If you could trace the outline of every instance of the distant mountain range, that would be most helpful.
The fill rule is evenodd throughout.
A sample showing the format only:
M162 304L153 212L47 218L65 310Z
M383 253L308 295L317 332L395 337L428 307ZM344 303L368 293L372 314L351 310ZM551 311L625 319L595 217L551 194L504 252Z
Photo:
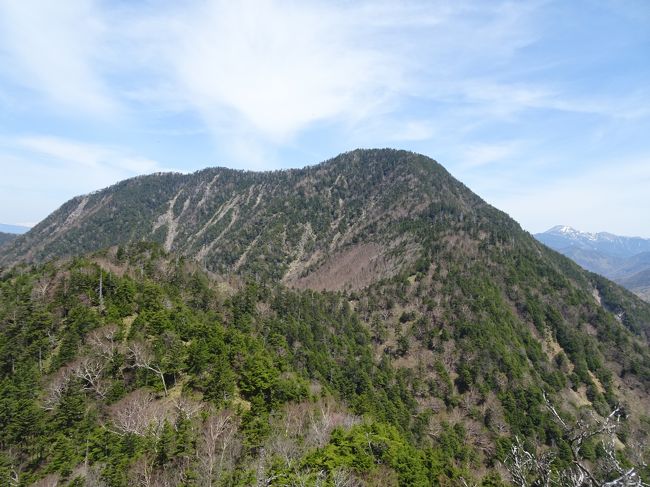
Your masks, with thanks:
M0 246L12 240L18 236L18 235L26 233L30 229L29 227L19 226L14 225L0 224Z
M30 230L30 228L25 226L14 225L4 224L0 223L0 233L9 234L23 234Z
M650 239L620 236L605 232L594 233L582 232L571 227L558 225L543 233L539 233L534 236L543 243L567 256L586 269L598 273L615 281L629 289L646 300L650 300Z

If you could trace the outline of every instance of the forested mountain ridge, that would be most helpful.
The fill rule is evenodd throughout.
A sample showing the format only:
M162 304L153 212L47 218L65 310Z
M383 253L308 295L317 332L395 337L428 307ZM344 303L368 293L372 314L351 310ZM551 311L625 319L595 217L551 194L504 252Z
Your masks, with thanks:
M431 159L403 151L352 151L321 164L303 169L261 173L215 168L191 174L157 174L124 181L104 190L72 199L4 251L0 265L23 261L40 263L48 258L73 255L142 239L161 243L166 249L195 259L211 271L222 273L235 272L252 274L310 285L315 279L308 276L317 269L317 280L327 288L362 287L379 276L391 276L406 261L417 258L421 245L405 223L417 218L432 218L436 213L448 209L470 215L488 206ZM356 266L361 259L366 269L355 268L354 276L340 272L341 262ZM397 247L408 249L397 262L394 257Z
M504 213L489 206L427 157L399 151L354 151L312 168L261 174L217 169L191 175L158 175L130 180L67 204L10 247L3 262L38 260L119 244L86 257L7 269L0 285L0 451L0 474L24 484L46 478L96 485L297 485L505 485L602 485L590 481L567 483L585 469L602 482L616 479L634 465L647 478L650 396L650 307L630 293L540 244ZM215 198L201 224L183 221ZM211 181L230 181L213 194L204 186ZM155 239L158 243L121 244L113 240ZM618 429L605 421L612 410ZM189 194L190 181L204 190Z

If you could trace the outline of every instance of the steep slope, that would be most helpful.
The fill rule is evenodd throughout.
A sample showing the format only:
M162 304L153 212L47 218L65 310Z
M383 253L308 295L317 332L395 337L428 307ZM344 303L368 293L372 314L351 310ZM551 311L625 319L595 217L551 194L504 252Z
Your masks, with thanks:
M473 477L498 486L499 466L523 437L528 451L555 451L554 469L574 468L571 437L557 422L546 399L559 409L566 422L604 418L619 403L624 407L618 454L638 465L648 461L650 393L650 306L610 281L586 271L536 240L505 214L483 202L432 160L406 151L355 151L308 169L254 174L213 168L193 175L158 175L126 181L104 191L73 200L7 248L3 263L34 261L117 245L86 260L48 264L31 271L24 265L6 273L2 292L2 369L8 394L39 408L38 382L46 388L79 358L98 354L88 342L91 331L113 324L119 333L118 355L101 377L116 387L115 400L153 390L153 404L165 405L168 391L235 413L244 447L238 466L266 475L332 475L342 466L370 485L457 485ZM337 409L395 429L343 430L324 438L313 454L295 446L303 439L278 445L267 427L274 419L291 417L297 410L283 407L310 398L300 381L308 381L310 394L335 400ZM81 447L67 461L51 451L46 455L36 453L55 433L31 429L17 461L31 478L50 472L66 475L84 463ZM125 443L117 453L93 451L88 463L97 464L110 485L128 485L130 480L117 474L135 468ZM91 431L98 421L110 429L111 399L97 398L83 380L74 391L78 411L88 411ZM132 445L151 471L194 469L158 457L162 438L145 434ZM7 415L0 430L14 434L0 446L12 456L24 425ZM607 451L595 438L585 448L589 469L608 462ZM89 434L54 412L44 418L63 422L79 442ZM132 340L149 345L149 370L134 352ZM216 344L202 342L215 322L222 324ZM146 244L126 245L140 239L155 239L164 250ZM406 444L415 465L396 455ZM228 393L223 396L221 377L230 377ZM249 361L247 345L261 354ZM280 390L264 388L269 376ZM205 264L212 272L206 276L196 270ZM19 373L22 386L11 389ZM275 485L292 484L282 476Z
M167 249L197 260L213 271L223 273L236 271L310 284L309 273L317 268L326 288L359 287L367 284L377 276L391 276L405 261L417 259L421 247L404 223L418 217L432 218L436 211L448 208L469 214L487 205L451 176L435 161L415 154L392 151L354 151L313 167L297 170L257 173L215 168L189 175L159 174L125 181L105 190L71 200L7 249L0 261L4 265L17 261L38 262L50 258L76 254L143 239L159 242ZM398 246L410 249L395 261L394 252ZM355 276L338 272L342 262Z
M605 416L613 403L623 401L625 411L619 436L596 435L583 445L585 465L597 478L611 478L607 441L615 438L619 445L618 457L642 464L647 430L641 421L645 415L643 361L610 374L595 340L563 320L562 312L546 306L544 293L528 309L536 328L527 327L486 275L455 270L413 280L396 278L361 294L297 291L269 283L213 280L191 263L167 254L155 244L141 243L30 269L18 268L0 279L0 484L115 486L146 485L343 485L396 486L458 485L504 486L511 476L499 465L514 469L510 453L524 437L528 451L552 449L558 456L548 467L550 473L573 468L570 452L575 430L561 429L544 400L546 394L570 426L579 417L583 427L594 427L593 408ZM647 354L627 347L640 345L617 321L603 318L627 356ZM610 282L602 282L603 299L617 300ZM588 299L573 292L573 307L591 307ZM555 289L565 286L550 272ZM431 303L419 294L426 286ZM601 333L598 317L591 320ZM633 324L640 315L629 313Z
M9 233L0 232L0 246L1 246L5 243L10 241L17 237L17 235Z
M73 256L115 245L144 240L159 242L164 249L197 261L200 265L220 275L236 274L280 281L295 287L332 290L361 289L411 273L426 276L455 265L492 272L503 292L510 292L505 274L511 270L502 261L523 258L531 262L530 278L538 278L540 273L556 272L569 285L591 294L594 287L591 277L542 247L512 219L484 202L433 160L413 152L386 150L357 150L305 169L260 173L214 168L187 175L167 173L129 179L106 189L71 200L30 231L9 243L0 257L0 264L7 266L17 262L42 262L50 258ZM555 232L582 241L586 235L564 226ZM637 241L625 244L626 248L640 245ZM640 323L637 328L645 330L649 323Z
M9 274L0 279L0 485L83 485L90 486L173 485L311 485L344 479L378 485L426 485L428 476L444 475L442 467L428 468L422 451L418 451L398 425L415 409L405 385L394 381L394 368L374 364L369 334L342 295L303 293L251 283L211 281L194 266L166 254L156 245L141 243L125 248ZM342 436L355 443L354 448L375 443L372 452L360 450L352 466L349 453L336 442ZM373 375L362 389L354 387L355 373ZM438 457L453 468L452 453L436 448ZM364 420L360 413L373 414Z

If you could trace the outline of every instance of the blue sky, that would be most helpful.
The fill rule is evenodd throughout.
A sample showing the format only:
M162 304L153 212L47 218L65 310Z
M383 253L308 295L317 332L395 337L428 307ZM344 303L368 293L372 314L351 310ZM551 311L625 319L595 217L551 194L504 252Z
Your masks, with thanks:
M581 229L650 237L650 3L645 0L382 2L344 1L214 1L0 0L0 223L33 225L74 195L92 191L133 175L170 170L188 172L215 165L261 170L310 165L356 147L398 147L430 155L490 203L509 213L532 233L561 223Z

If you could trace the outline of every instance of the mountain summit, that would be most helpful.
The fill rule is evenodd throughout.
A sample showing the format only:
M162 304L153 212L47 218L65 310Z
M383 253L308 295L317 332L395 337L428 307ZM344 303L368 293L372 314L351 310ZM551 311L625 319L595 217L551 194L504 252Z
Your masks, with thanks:
M69 201L25 235L0 247L0 384L0 468L0 478L20 470L25 485L55 471L60 478L95 475L108 485L127 486L155 473L172 486L194 477L209 486L217 476L226 485L418 485L504 485L500 479L525 475L527 485L547 485L545 474L561 480L587 471L595 478L611 479L635 470L620 465L647 465L650 399L650 305L608 280L591 273L536 240L507 215L487 204L430 158L409 152L385 149L353 151L309 168L261 173L215 168L189 175L161 174L139 177ZM524 460L546 466L517 473ZM580 429L597 432L587 438L575 434Z
M365 286L375 278L393 276L405 263L417 260L423 252L421 238L409 227L414 220L431 221L451 215L479 217L494 211L432 159L404 151L382 150L357 150L305 169L261 173L219 168L207 169L190 175L159 174L131 179L94 193L72 199L6 249L0 263L38 262L55 257L68 256L140 240L158 241L165 249L196 260L213 272L223 273L236 272L268 276L301 285L323 287L328 289Z

